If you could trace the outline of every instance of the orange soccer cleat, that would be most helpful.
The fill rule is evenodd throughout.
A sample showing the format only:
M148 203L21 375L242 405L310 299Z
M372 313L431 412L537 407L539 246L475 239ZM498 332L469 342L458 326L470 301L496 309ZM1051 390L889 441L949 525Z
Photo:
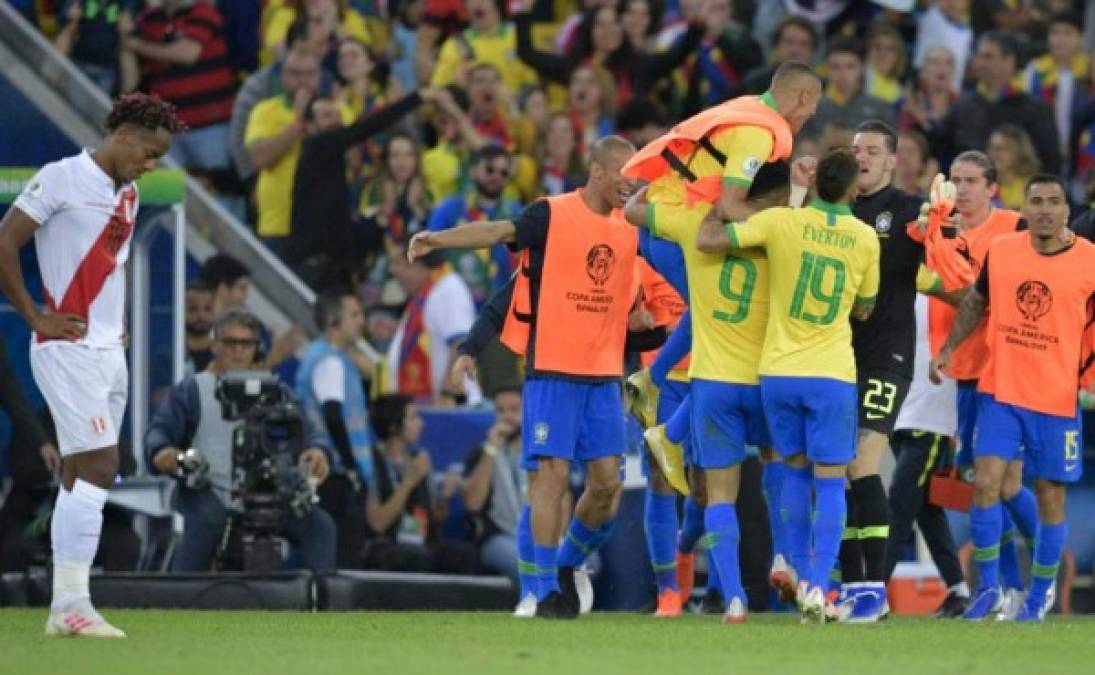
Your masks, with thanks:
M657 609L654 615L657 618L676 618L681 616L682 612L682 601L680 591L667 588L658 594Z

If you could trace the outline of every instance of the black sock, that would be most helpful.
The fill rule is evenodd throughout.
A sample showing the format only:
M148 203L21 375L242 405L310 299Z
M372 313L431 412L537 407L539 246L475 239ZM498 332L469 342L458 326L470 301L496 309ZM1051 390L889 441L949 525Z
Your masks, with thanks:
M862 548L858 539L858 508L852 491L846 490L845 494L847 506L847 513L844 533L839 552L839 559L842 583L856 583L864 580L864 572Z
M864 562L865 581L880 582L885 580L886 556L886 546L889 534L889 525L890 515L886 492L881 477L875 474L851 482L852 492L857 504L857 513L859 533L859 542Z

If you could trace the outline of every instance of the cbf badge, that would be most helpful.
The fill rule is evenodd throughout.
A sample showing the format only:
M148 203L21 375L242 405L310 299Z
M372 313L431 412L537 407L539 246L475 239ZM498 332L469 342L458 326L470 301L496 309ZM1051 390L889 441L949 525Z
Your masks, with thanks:
M547 442L549 434L549 424L541 422L534 425L534 443L538 445L545 445Z
M876 218L875 225L876 231L880 234L888 233L891 229L893 216L891 212L886 211L879 214Z

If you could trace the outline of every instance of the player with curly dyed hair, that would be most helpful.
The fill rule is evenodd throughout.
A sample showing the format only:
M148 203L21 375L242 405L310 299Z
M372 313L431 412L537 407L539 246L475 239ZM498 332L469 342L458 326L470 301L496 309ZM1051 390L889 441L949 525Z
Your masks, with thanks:
M183 130L172 106L151 95L129 94L117 100L105 123L107 134L101 148L45 165L31 180L0 222L0 289L33 330L30 358L34 378L55 420L62 457L62 482L52 516L51 531L54 564L52 604L45 634L124 638L125 633L107 623L90 604L89 570L98 549L104 503L119 466L118 437L127 397L128 378L124 351L125 272L138 206L136 179L151 169L169 149L173 135ZM46 307L40 308L29 295L22 274L19 251L34 236Z

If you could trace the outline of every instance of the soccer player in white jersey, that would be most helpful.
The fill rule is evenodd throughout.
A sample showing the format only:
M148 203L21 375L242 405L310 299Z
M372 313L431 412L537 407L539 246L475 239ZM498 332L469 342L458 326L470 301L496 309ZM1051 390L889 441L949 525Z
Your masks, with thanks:
M127 397L128 380L125 356L125 269L138 206L136 180L168 152L173 134L183 129L172 106L153 96L132 93L117 100L106 122L107 135L101 148L48 164L34 176L0 222L0 289L33 330L30 358L34 378L49 407L56 426L63 461L62 480L50 525L54 566L52 605L45 629L47 635L71 635L121 638L126 634L105 621L90 603L89 570L99 544L103 506L119 467L118 436ZM47 308L39 308L28 293L22 275L18 251L34 236Z

